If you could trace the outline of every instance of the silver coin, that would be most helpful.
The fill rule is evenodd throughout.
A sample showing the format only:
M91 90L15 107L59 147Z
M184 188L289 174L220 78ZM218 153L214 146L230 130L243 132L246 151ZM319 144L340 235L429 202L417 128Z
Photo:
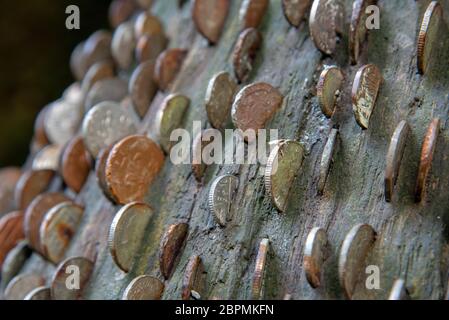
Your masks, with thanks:
M32 252L31 248L28 245L27 241L22 241L14 247L7 255L4 261L3 265L1 269L1 287L4 288L21 270L27 259L31 256Z
M210 210L213 214L217 222L221 226L226 226L227 221L229 217L231 206L236 192L238 187L239 182L238 178L232 175L225 175L219 177L214 180L210 188L208 202Z
M45 115L45 119L44 126L47 137L53 144L63 146L74 136L78 129L82 119L83 112L79 105L61 99L49 105Z
M27 301L36 300L52 300L51 297L51 291L49 287L43 286L35 289L30 292L25 296L24 300L29 300Z
M86 98L84 107L86 112L88 111L96 105L101 102L107 101L120 102L128 95L128 86L127 82L121 79L117 78L110 78L102 80L96 82L89 91Z
M405 285L405 281L402 279L397 279L394 283L389 296L389 300L409 300L411 299L407 289Z
M136 46L136 40L134 30L134 23L130 21L120 24L113 35L111 47L112 55L117 64L121 69L126 70L130 68L132 64L134 57L134 50Z

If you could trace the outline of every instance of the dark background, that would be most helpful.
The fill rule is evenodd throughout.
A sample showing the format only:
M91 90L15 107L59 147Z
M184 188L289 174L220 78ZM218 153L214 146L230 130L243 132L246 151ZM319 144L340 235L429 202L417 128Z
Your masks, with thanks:
M0 0L0 167L12 165L22 165L27 157L33 130L34 120L39 110L47 104L59 98L66 87L70 85L74 80L71 74L69 64L70 55L74 47L97 29L109 28L108 17L108 8L111 0L28 0L12 1ZM65 26L67 15L64 10L71 4L80 6L81 30L67 30Z

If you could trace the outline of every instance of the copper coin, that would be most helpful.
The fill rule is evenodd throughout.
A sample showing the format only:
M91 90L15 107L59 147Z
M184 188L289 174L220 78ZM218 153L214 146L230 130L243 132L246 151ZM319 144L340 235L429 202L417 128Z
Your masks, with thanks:
M33 290L44 285L45 283L45 279L39 275L29 274L24 275L20 275L14 278L9 284L5 290L4 295L6 300L22 300Z
M53 300L77 300L82 297L83 289L85 288L94 268L94 262L84 257L70 257L59 264L53 276L51 283L51 296ZM77 275L77 279L71 279L75 273Z
M45 114L49 107L45 107L41 109L41 110L38 114L35 120L34 125L34 132L33 139L37 146L37 150L33 151L37 151L39 150L50 143L45 131L45 124L44 126L46 114L45 116Z
M318 288L321 284L321 277L323 264L326 258L327 252L327 236L325 230L321 228L313 228L308 235L306 241L304 251L303 263L306 276L308 283L314 288Z
M100 188L108 199L112 201L115 201L111 195L110 196L109 191L106 183L105 176L106 163L111 149L112 149L113 145L112 143L111 145L106 147L101 150L97 158L95 166L95 171L98 184Z
M140 117L143 118L147 112L152 101L157 92L158 87L153 77L154 73L155 64L151 61L147 61L139 65L134 71L129 82L129 93L131 96L132 102L135 110Z
M329 118L332 116L335 110L337 98L340 93L340 90L343 84L344 76L340 68L336 66L327 66L322 72L319 79L317 86L317 94L319 103L322 111L325 116Z
M396 279L394 283L389 296L388 300L411 300L409 293L405 285L405 281L402 279Z
M207 164L209 155L204 150L207 146L213 142L215 138L213 138L215 133L215 129L207 129L197 134L192 143L192 171L197 181L201 182L203 176L207 168Z
M231 206L234 200L234 198L237 192L239 181L237 177L232 175L224 175L215 179L212 184L210 188L208 200L209 209L213 214L217 222L220 226L225 227L230 216Z
M252 281L251 294L253 300L259 300L264 298L264 288L265 284L264 284L266 269L266 263L270 243L268 239L263 239L260 243L256 259L255 268L253 275Z
M168 42L167 37L163 34L156 34L152 35L144 35L139 38L137 42L136 51L136 60L141 63L147 61L156 61L157 57L166 49Z
M14 248L20 241L24 239L23 226L23 212L19 211L15 212L9 213L0 218L0 270L6 257L10 250Z
M90 67L83 80L81 85L82 89L83 95L86 96L93 85L97 82L101 80L114 77L114 66L111 60L104 60L94 64Z
M206 284L206 278L205 273L204 266L200 257L194 254L190 259L186 268L183 279L182 286L182 292L181 296L183 300L190 300L192 296L192 291L194 291L200 295L200 297L204 295L204 292Z
M320 166L318 187L318 191L321 195L323 193L333 158L334 153L336 148L337 141L338 131L337 129L332 129L330 133L322 154L320 162Z
M137 40L134 31L134 24L130 21L121 24L115 31L112 39L111 50L112 55L117 64L120 69L124 70L128 70L132 65L134 58L134 51L136 46Z
M221 35L223 27L224 27L228 13L230 5L230 0L194 0L192 7L192 17L195 25L200 34L204 36L211 44L217 43Z
M29 170L31 171L24 172L17 183L14 194L15 203L17 208L24 210L33 200L37 196L46 190L49 186L54 176L54 170Z
M165 158L163 153L157 144L147 137L140 135L133 135L125 138L115 144L111 151L107 160L105 172L106 182L110 193L114 198L118 204L125 204L136 201L142 202L146 193L147 193L151 184L163 167Z
M49 287L42 286L34 289L27 294L23 300L31 301L32 300L51 300L51 291Z
M134 12L137 8L135 0L113 0L110 5L109 10L109 20L112 27L116 28L122 23L129 19Z
M227 72L220 72L213 77L210 81L206 92L205 103L207 113L209 121L214 128L221 129L225 128L230 123L231 117L230 118L231 112L232 104L237 88L237 84Z
M79 136L72 139L64 149L61 158L60 171L66 185L70 188L77 193L79 193L85 182L89 174L91 166L91 160L87 150L84 144L83 138Z
M231 113L233 122L235 126L243 131L250 129L255 130L257 135L257 130L265 128L266 123L271 119L274 114L282 105L283 97L279 91L269 84L261 82L248 85L239 91L234 101Z
M163 276L168 279L172 273L173 270L178 257L184 245L185 239L186 241L189 225L186 223L177 223L169 226L162 238L160 245L160 253L159 257L160 269Z
M20 168L12 167L0 169L0 217L5 213L9 212L14 209L14 191L19 180L21 176L21 172Z
M398 125L395 130L391 139L386 158L386 164L384 184L385 188L385 198L387 202L391 202L393 197L393 192L399 172L400 166L409 132L410 131L409 126L405 120L402 120Z
M107 60L111 59L111 49L112 35L109 31L105 30L99 30L95 32L87 39L83 48L84 55L86 60L87 70L95 63L103 60Z
M312 0L282 0L282 5L284 14L287 20L291 25L298 28L304 18L312 3Z
M128 86L127 82L119 78L108 78L96 82L89 91L86 97L84 108L87 113L90 110L99 103L108 101L111 102L115 102L119 103L127 96L128 92Z
M241 6L239 16L240 14L240 19L243 23L243 29L250 28L257 28L261 23L264 17L269 5L269 0L244 0Z
M432 52L433 48L436 47L437 43L439 27L442 20L443 11L441 6L438 1L432 1L427 8L424 15L421 25L418 37L417 53L418 59L418 70L420 74L424 74L428 67Z
M32 170L48 170L59 171L59 161L62 150L62 146L58 145L50 145L45 147L37 153L34 157L32 164Z
M257 29L253 28L248 28L243 31L240 35L234 48L233 57L233 66L235 75L239 82L243 82L247 80L253 68L253 64L255 60L257 52L261 45L262 39L262 35Z
M367 129L369 125L369 121L373 112L382 80L382 76L378 67L372 64L368 64L359 69L355 77L352 89L352 98L353 110L356 121L363 129Z
M420 202L424 198L426 187L426 181L429 174L437 141L439 130L440 125L440 121L438 118L434 118L431 122L425 135L421 151L420 161L415 191L415 201Z
M358 61L361 44L364 40L367 32L366 23L368 16L366 9L368 6L374 4L376 0L357 0L353 2L352 15L350 24L349 37L349 50L352 64L356 64Z
M63 146L74 136L77 131L82 120L83 114L82 106L71 103L65 100L58 100L50 105L45 115L45 121L44 125L46 134L53 144Z
M59 263L62 259L79 224L83 215L84 209L72 202L65 202L57 205L48 211L45 215L40 227L40 240L42 253L48 260L54 263Z
M25 263L32 254L32 251L27 242L24 240L19 242L16 246L9 251L4 260L3 264L1 268L1 286L2 288L6 287L9 282L18 274L19 274L21 270Z
M167 90L176 77L182 66L184 60L187 55L187 50L175 48L176 49L168 49L162 52L158 57L156 61L155 69L154 78L158 85L160 90L165 91Z
M123 293L122 300L160 300L164 291L165 287L161 281L156 278L146 275L142 275L132 280Z
M156 16L152 15L149 12L143 11L137 18L135 22L134 29L135 35L137 39L144 35L148 35L150 36L158 34L164 34L163 26L160 20Z
M41 224L47 212L52 208L58 204L63 202L70 201L68 197L61 193L55 193L45 193L40 195L35 198L27 208L25 212L24 219L24 229L25 235L30 244L36 251L41 251L40 235L39 233Z

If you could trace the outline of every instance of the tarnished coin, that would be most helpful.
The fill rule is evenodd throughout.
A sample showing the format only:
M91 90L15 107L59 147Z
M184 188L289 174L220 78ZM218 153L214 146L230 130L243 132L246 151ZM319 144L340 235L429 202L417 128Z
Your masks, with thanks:
M62 98L63 100L73 104L76 105L82 104L84 98L81 85L79 82L74 82L65 89L63 93Z
M50 145L45 147L37 153L34 157L32 164L32 170L48 170L59 171L59 161L62 150L62 145Z
M83 117L83 111L80 105L73 104L65 100L58 100L50 105L45 115L45 121L44 125L46 134L53 144L63 146L74 136L78 129Z
M391 139L386 158L386 164L384 184L385 188L385 198L388 203L392 201L394 186L396 182L399 172L400 166L409 132L410 131L409 126L405 120L402 120L398 125L395 130Z
M134 29L135 35L137 39L144 35L152 36L158 34L164 34L163 26L160 20L156 16L152 15L147 11L143 11L137 18L135 22Z
M109 7L109 20L112 27L116 28L122 23L129 19L137 8L135 0L113 0Z
M239 82L243 82L247 80L253 68L253 64L256 58L257 51L258 51L261 45L262 39L262 35L257 29L253 28L248 28L241 32L234 48L233 57L233 67L235 75Z
M343 5L340 0L314 0L311 9L309 23L310 35L316 47L325 54L331 55L336 50L337 34L341 32L344 15Z
M311 230L307 237L305 245L304 254L304 268L307 280L310 285L314 288L318 288L321 284L321 277L323 264L327 256L327 236L325 230L321 228L316 227Z
M112 58L111 53L111 49L112 35L109 31L105 30L98 30L91 35L86 41L83 50L86 61L87 70L95 63L104 60L109 60Z
M332 129L330 133L321 157L320 166L318 187L318 191L321 195L323 193L330 168L332 161L334 152L336 148L338 131L337 129Z
M17 276L13 279L10 282L6 288L4 294L6 300L22 300L33 290L44 285L45 283L45 279L39 275L31 274L27 274L25 275L21 275Z
M231 206L234 200L234 197L237 191L239 182L238 178L232 175L224 175L215 179L212 184L210 188L208 200L209 209L213 214L217 223L222 227L226 226L227 222L229 218Z
M312 3L312 0L282 0L282 5L284 14L287 20L291 25L298 28L301 23L309 9Z
M49 107L47 106L41 109L41 110L38 114L35 120L34 125L34 130L32 152L33 154L40 150L44 147L50 143L45 131L45 127L44 122L45 124L46 111L47 111Z
M426 72L432 52L433 48L436 47L439 28L442 18L443 11L441 6L438 1L432 1L427 8L424 15L418 37L417 54L418 60L418 70L420 74L424 74Z
M323 113L326 117L330 118L333 114L335 110L337 98L340 93L340 90L343 84L344 76L340 68L336 66L327 66L322 72L319 79L317 86L317 95L320 106Z
M349 36L349 49L351 61L355 65L358 61L361 44L365 39L367 31L366 25L366 21L368 17L368 13L366 12L366 8L370 5L374 4L377 0L357 0L353 2L352 13L350 25Z
M47 190L54 176L54 170L31 170L23 173L16 185L14 194L15 204L16 208L23 210L31 203L36 196Z
M376 233L370 225L364 224L360 224L353 227L346 236L342 245L339 256L338 267L340 283L348 299L351 299L355 288L361 274L364 270L365 260L375 241L376 237Z
M204 37L212 44L217 43L221 35L223 27L224 27L228 13L230 5L230 0L194 0L192 7L192 17L197 30Z
M304 156L304 149L300 143L292 140L284 140L284 141L275 146L271 152L267 162L265 173L265 188L268 195L277 209L281 212L284 212L286 208L290 191L296 176L298 175Z
M157 127L156 132L159 139L159 142L163 150L168 154L174 142L170 141L170 136L173 131L181 127L182 123L185 113L188 108L190 104L190 99L184 95L178 94L171 94L166 97L162 103L162 105L158 111L156 117L156 125Z
M243 25L243 29L250 28L257 28L261 23L264 17L269 5L269 0L244 0L241 5L239 15Z
M133 62L134 56L134 51L136 46L137 40L135 36L134 30L134 26L133 22L129 21L121 24L115 31L112 40L111 48L111 52L113 57L120 69L124 70L128 70L131 66Z
M196 180L200 183L207 168L207 164L211 161L209 153L203 151L207 146L213 142L215 138L214 133L215 135L215 129L207 129L197 134L198 135L193 139L192 146L192 171Z
M28 293L23 300L31 301L32 300L52 300L51 297L51 292L50 288L45 286L40 286L42 287L38 287Z
M81 89L84 97L86 96L93 85L97 82L101 80L114 77L114 66L111 60L104 60L94 64L91 66L83 79L81 86Z
M431 166L439 132L440 122L439 118L434 118L431 122L425 135L421 151L420 161L415 191L415 201L420 202L424 198L426 186L426 182Z
M72 73L74 77L77 81L81 81L84 77L87 71L89 66L87 64L85 55L84 51L85 41L84 41L82 42L81 42L76 46L72 52L70 59L70 68Z
M368 64L361 67L358 71L355 77L352 89L352 97L353 111L357 122L363 129L367 129L369 125L369 121L374 109L382 79L381 73L377 66L372 64Z
M128 94L128 86L127 82L119 78L108 78L96 82L89 91L86 98L84 106L86 113L96 105L102 102L106 102L107 101L120 103Z
M83 215L84 209L78 205L72 202L65 202L57 205L48 211L43 220L40 227L40 242L43 255L49 260L54 263L59 263L62 259L71 239L75 233Z
M194 254L190 259L186 268L183 279L182 286L182 291L181 298L184 300L190 300L192 296L193 291L200 296L204 295L204 291L206 286L206 278L205 273L204 266L200 257ZM198 297L194 300L199 300Z
M189 225L186 223L179 223L177 224L170 225L161 239L160 248L159 262L162 275L167 279L169 278L173 270L178 257L184 245L185 239L186 241Z
M237 88L237 84L236 83L227 72L220 72L213 77L209 82L205 98L205 106L209 121L214 128L221 129L225 128L230 121L230 119L232 104Z
M166 49L168 42L167 37L163 34L155 34L150 36L146 35L141 36L138 40L136 48L136 60L141 63L147 61L156 61L157 57Z
M154 78L158 85L160 90L165 91L169 88L172 82L173 82L181 68L184 60L187 55L187 50L176 48L174 49L168 49L162 52L158 57L156 61L155 69Z
M111 201L115 201L111 195L110 196L109 191L106 183L105 174L106 165L107 159L111 150L113 146L113 143L109 146L104 148L100 151L96 161L95 167L95 171L98 184L106 197Z
M109 192L118 204L126 204L136 201L143 202L145 194L148 192L150 186L164 165L165 156L159 146L148 137L140 135L135 135L127 137L116 143L111 150L106 163L105 175L105 179Z
M82 126L82 134L85 147L93 157L96 157L101 149L129 135L136 133L137 129L134 121L129 112L116 103L107 101L109 102L101 102L90 110L85 117Z
M152 101L158 90L158 86L154 80L154 71L155 65L153 61L148 61L139 65L134 71L129 82L129 93L131 97L133 106L138 115L143 118L147 112Z
M394 283L392 288L390 292L389 299L387 300L411 300L410 296L407 289L405 285L405 281L402 279L396 279Z
M251 291L253 300L259 300L264 298L264 284L267 260L267 256L269 248L269 239L262 239L260 243L256 259L254 274L253 274Z
M116 215L110 227L108 243L111 256L118 267L125 272L129 272L131 269L135 258L141 248L142 242L144 238L146 229L150 222L153 215L153 211L151 207L144 203L133 202L121 208Z
M12 167L7 167L9 168L4 168L0 170L0 218L4 214L13 210L14 206L14 191L19 180L21 176L21 172L20 168Z
M132 280L123 293L122 300L160 300L164 291L165 287L163 283L159 279L146 275L142 275Z
M31 249L26 241L20 241L17 245L8 252L4 260L3 264L1 268L1 285L3 289L16 275L20 273L21 269L32 253Z
M53 276L51 283L51 296L53 300L79 300L82 296L83 290L89 280L94 268L94 262L84 257L70 257L59 264ZM75 273L79 277L75 280L72 278Z
M62 177L66 185L78 194L80 192L89 174L91 166L91 159L86 148L82 137L79 136L72 139L65 147L61 156L60 171Z

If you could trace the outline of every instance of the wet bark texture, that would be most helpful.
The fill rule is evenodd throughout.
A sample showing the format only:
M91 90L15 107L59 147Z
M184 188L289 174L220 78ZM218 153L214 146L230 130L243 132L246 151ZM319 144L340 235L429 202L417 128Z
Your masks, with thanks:
M117 210L103 195L93 173L78 198L86 203L85 216L66 256L85 254L94 246L99 250L94 272L84 295L86 299L119 299L128 283L137 275L148 274L162 279L158 259L160 238L170 223L189 222L188 239L171 278L166 283L163 299L180 299L182 278L189 259L194 254L200 255L207 271L207 291L204 298L247 299L251 298L251 283L259 241L267 237L271 243L265 282L265 299L282 299L287 292L295 299L343 299L344 295L338 280L338 253L345 235L357 223L370 223L377 232L377 240L365 263L380 267L380 290L365 289L366 274L360 278L353 298L386 299L395 279L404 278L413 299L439 299L444 297L448 278L448 250L449 166L447 162L449 146L448 113L449 99L449 39L447 26L442 27L438 46L427 74L423 76L417 74L416 41L422 16L429 1L378 1L381 12L380 30L370 31L357 67L349 64L347 33L353 1L345 0L346 20L345 33L334 58L324 57L315 47L309 35L308 24L304 23L297 29L288 24L283 14L280 0L272 0L261 27L264 40L248 83L264 80L278 88L285 97L282 107L266 127L279 129L279 138L297 139L305 146L306 157L294 183L285 214L279 214L265 193L260 165L209 165L202 183L197 183L188 165L174 166L167 157L163 170L148 192L146 200L156 211L132 272L126 275L116 267L107 248L109 226ZM189 53L172 91L187 95L192 102L184 122L186 129L191 129L193 120L201 120L204 127L209 127L204 105L204 97L209 79L221 70L232 72L231 58L233 48L241 28L238 17L241 1L233 1L222 37L217 45L212 47L196 32L190 16L190 1L179 10L175 1L156 1L153 11L160 16L171 39L170 47L189 48ZM368 131L360 129L353 116L350 95L353 79L358 68L365 63L375 63L382 72L384 79ZM322 287L313 290L307 282L303 268L303 249L307 233L317 225L327 230L332 254L325 263ZM233 218L226 228L218 227L207 207L207 198L210 184L216 176L230 173L239 177L240 183L236 198L231 209ZM341 100L333 117L327 120L321 111L314 93L317 80L324 64L336 64L342 67L346 77ZM392 203L384 201L384 177L385 159L390 139L397 124L405 118L411 127ZM433 116L442 120L425 199L419 204L414 203L414 191L422 141L426 130ZM320 158L329 133L334 126L339 128L339 143L323 195L317 193ZM55 268L35 254L21 272L41 272L50 279ZM159 92L141 126L142 132L152 129L155 112L164 96ZM449 17L449 0L440 1L444 7L445 17Z

